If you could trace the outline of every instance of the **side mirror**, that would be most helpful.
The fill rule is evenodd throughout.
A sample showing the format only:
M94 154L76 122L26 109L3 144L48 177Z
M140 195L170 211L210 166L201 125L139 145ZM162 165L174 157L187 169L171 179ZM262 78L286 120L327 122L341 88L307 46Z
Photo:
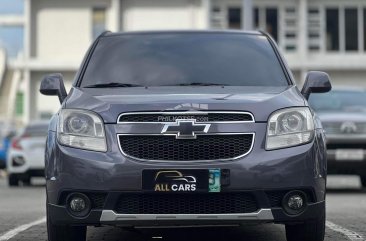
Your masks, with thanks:
M301 91L302 95L307 99L308 99L311 93L324 93L329 92L332 88L329 75L327 73L318 71L310 71L312 72L308 72L304 85Z
M44 95L51 96L58 96L60 103L62 103L67 96L67 93L64 85L63 78L62 74L56 73L57 74L53 74L47 75L42 79L40 87L40 93Z

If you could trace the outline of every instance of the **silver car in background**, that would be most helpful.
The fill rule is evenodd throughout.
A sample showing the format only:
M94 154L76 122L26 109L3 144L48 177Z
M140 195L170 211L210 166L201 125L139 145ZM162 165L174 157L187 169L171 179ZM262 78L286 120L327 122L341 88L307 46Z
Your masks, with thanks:
M44 177L44 156L46 141L48 126L48 122L35 122L28 125L21 131L19 135L12 140L9 150L7 158L7 164L8 180L9 186L18 186L21 180L25 185L29 185L32 177Z
M309 102L311 106L315 111L321 120L326 135L327 143L328 165L328 174L351 174L360 175L363 187L366 187L366 91L361 89L336 89L326 94L314 94L310 96Z

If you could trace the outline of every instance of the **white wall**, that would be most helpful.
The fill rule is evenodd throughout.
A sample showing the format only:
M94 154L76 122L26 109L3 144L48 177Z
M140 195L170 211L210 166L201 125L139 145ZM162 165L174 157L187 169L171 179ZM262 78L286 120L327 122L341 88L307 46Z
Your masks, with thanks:
M71 0L32 0L31 8L32 14L31 37L31 57L46 60L56 60L59 62L65 60L81 60L92 40L92 8L95 6L106 6L107 8L111 5L109 0L81 0L77 1Z
M183 29L201 29L205 28L205 12L202 6L202 0L122 0L121 9L121 25L123 31L140 30L150 30Z

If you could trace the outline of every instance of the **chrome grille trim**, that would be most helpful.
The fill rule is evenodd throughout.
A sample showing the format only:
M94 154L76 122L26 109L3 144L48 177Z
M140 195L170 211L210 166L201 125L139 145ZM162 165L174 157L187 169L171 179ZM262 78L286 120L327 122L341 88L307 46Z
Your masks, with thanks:
M128 112L120 114L117 119L117 124L125 124L146 123L159 123L163 124L168 123L173 123L176 121L166 122L161 122L157 121L153 122L134 122L120 121L120 120L122 116L131 115L183 115L192 115L192 116L196 115L217 114L233 114L244 115L248 115L250 116L252 120L244 121L213 121L201 122L204 123L235 123L251 123L255 122L255 119L252 113L244 111L187 111L183 112L167 111L164 111L160 112Z

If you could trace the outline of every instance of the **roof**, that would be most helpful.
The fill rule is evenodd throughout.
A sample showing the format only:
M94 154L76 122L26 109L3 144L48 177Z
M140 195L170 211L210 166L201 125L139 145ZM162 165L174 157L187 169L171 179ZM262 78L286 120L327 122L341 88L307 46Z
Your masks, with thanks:
M137 31L117 32L112 32L108 31L101 34L101 36L107 36L105 37L114 36L133 35L142 34L140 35L147 34L204 34L202 33L209 34L239 34L256 35L260 35L264 36L265 34L262 32L258 31L254 31L234 30L158 30L154 31Z

